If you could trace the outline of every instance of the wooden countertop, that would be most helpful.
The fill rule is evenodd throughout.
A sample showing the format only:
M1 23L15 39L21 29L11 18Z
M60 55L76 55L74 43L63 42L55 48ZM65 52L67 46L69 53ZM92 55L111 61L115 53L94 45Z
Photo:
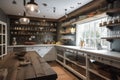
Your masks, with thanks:
M51 67L35 52L34 51L32 52L27 52L26 56L25 54L25 59L26 59L30 61L32 63L25 66L20 66L19 63L20 65L20 60L18 60L18 59L14 53L9 53L4 59L0 65L2 65L2 68L7 68L8 70L8 74L6 80L40 80L38 79L43 80L55 80L57 79L57 75L55 71L53 71Z

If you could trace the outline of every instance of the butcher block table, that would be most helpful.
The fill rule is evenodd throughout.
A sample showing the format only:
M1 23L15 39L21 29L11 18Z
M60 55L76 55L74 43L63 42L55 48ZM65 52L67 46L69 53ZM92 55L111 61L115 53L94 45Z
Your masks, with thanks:
M2 64L2 67L0 68L6 68L8 70L8 74L7 75L6 80L55 80L57 79L57 75L56 73L49 65L45 60L44 62L44 59L39 56L36 52L32 51L31 52L27 52L24 57L26 58L24 59L30 62L30 64L26 65L21 65L20 67L20 64L21 62L15 54L16 53L11 53L7 55L3 61L3 63L0 64L0 65Z

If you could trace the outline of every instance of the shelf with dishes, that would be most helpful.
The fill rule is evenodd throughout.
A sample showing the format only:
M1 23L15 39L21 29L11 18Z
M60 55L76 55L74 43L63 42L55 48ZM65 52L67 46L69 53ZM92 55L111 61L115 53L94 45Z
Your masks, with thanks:
M18 20L18 19L13 16L13 17L10 18L10 24L11 22L10 27L10 45L13 45L13 38L15 38L18 44L22 44L21 45L25 43L23 42L29 41L29 39L36 43L37 44L43 44L51 42L56 42L57 40L57 22L54 20L49 20L43 21L43 19L37 18L39 19L34 18L30 18L30 23L28 24L20 24Z
M10 30L14 30L18 31L16 30L21 31L19 30L24 31L56 31L56 28L52 27L37 27L33 26L35 27L31 26L33 27L28 26L24 27L26 26L15 26L14 28L14 26L10 28Z
M47 33L35 33L37 32L33 33L29 33L31 32L27 33L23 33L25 32L20 33L18 32L19 33L16 32L14 33L12 33L11 36L34 36L32 35L37 36L38 36L46 34ZM49 33L53 36L56 36L56 33Z
M120 14L120 8L113 8L115 9L110 9L106 11L107 15L110 15L111 16L116 14Z
M118 23L107 24L107 22L102 23L104 24L100 23L100 27L108 27L108 28L116 26L120 26L120 22Z
M59 34L64 35L74 35L76 33L66 32L62 32Z
M56 29L50 29L46 30L48 29L40 30L19 30L11 29L11 32L21 31L24 32L56 32Z
M109 16L108 15L108 19L105 21L99 24L100 27L106 27L111 29L116 26L120 26L120 15L116 16L113 17Z
M29 24L20 24L18 20L12 20L11 18L11 25L18 26L33 26L40 27L38 26L45 27L56 27L57 26L57 22L47 21L43 22L45 21L35 20L31 20Z
M109 40L116 39L120 39L120 37L101 37L101 39L105 39Z
M60 30L60 34L63 35L67 34L66 35L68 34L69 36L71 33L71 35L75 34L76 29L72 27L68 27L70 28L63 28Z
M106 39L106 40L111 42L115 39L120 39L120 30L118 29L120 26L120 8L115 8L117 9L111 9L107 11L106 12L107 16L108 15L106 20L100 23L99 25L100 27L104 27L108 28L106 36L101 37L101 39Z
M53 25L37 25L33 24L35 25L29 24L12 24L10 25L19 26L23 26L27 27L25 26L35 27L33 26L38 27L57 27Z
M106 11L106 13L108 16L106 21L100 23L100 27L108 26L109 27L120 26L120 8L116 8L114 9L110 9Z

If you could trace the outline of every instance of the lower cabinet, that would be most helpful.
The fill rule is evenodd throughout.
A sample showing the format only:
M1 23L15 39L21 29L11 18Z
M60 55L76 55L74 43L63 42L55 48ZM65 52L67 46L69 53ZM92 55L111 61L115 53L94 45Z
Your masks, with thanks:
M28 51L35 51L43 58L45 59L43 60L50 61L55 61L56 59L56 51L54 46L24 46L26 47L22 46L24 47L9 47L8 50L10 52L18 52L22 50L25 51L25 50Z
M112 59L107 58L107 57L95 55L89 55L88 53L88 70L89 74L88 72L89 78L88 80L120 80L120 62L118 61L116 61ZM115 62L117 63L114 63Z
M56 52L54 47L52 46L36 46L32 47L27 47L26 50L29 51L35 51L42 57L47 61L51 61L56 60Z
M84 53L80 53L79 51L69 49L56 46L57 56L57 62L58 62L72 72L77 76L80 77L81 80L86 80L86 65L85 67L86 63L86 55Z
M118 60L118 62L107 58L108 57L104 57L99 55L94 55L84 52L76 50L63 47L57 46L56 47L57 55L57 59L56 59L58 63L59 63L69 70L70 71L72 72L81 79L84 80L120 80L120 64Z

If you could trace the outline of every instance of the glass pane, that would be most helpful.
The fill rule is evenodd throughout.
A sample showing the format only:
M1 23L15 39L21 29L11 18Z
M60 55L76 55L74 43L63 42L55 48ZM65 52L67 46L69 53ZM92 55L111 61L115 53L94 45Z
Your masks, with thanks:
M95 36L95 32L94 25L95 27L94 22L93 20L91 23L90 21L90 38L94 38Z
M5 25L3 25L3 34L5 34Z
M6 53L5 48L5 46L2 47L3 51L3 55L4 54Z
M2 32L2 25L0 23L0 35Z
M2 54L2 47L0 45L0 57Z
M4 45L6 41L5 40L5 34L3 37L3 43Z
M91 48L94 48L95 46L95 39L90 39L90 43L89 44Z
M0 35L0 44L2 44L2 35Z
M86 47L91 48L95 48L96 50L96 46L98 42L96 39L98 39L102 40L100 38L107 35L107 28L105 27L99 27L99 22L100 24L102 20L106 20L106 18L102 18L102 19L91 21L87 22L89 23L84 23L79 25L79 26L77 27L81 29L76 30L78 31L77 34L79 33L79 36L78 34L76 38L80 38L76 40L82 40L80 39L84 40L85 46ZM106 41L102 42L102 43L104 46L107 45ZM100 42L101 45L101 40ZM80 27L84 27L82 28Z

